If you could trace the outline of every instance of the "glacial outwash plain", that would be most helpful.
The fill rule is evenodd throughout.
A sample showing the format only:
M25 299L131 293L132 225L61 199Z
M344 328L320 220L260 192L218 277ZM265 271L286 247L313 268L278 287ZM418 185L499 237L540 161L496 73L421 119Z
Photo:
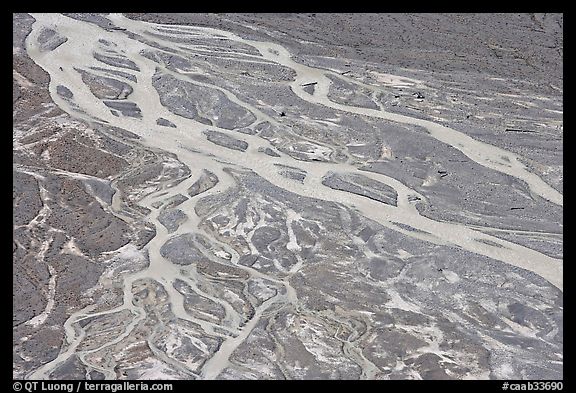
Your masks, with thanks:
M13 379L300 379L510 379L559 380L563 372L563 14L37 14L13 14Z

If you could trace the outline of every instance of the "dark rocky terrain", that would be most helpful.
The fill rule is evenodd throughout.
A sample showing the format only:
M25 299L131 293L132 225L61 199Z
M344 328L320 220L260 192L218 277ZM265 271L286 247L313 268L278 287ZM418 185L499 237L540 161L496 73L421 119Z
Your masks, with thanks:
M29 379L563 379L563 15L552 14L13 14L13 377Z

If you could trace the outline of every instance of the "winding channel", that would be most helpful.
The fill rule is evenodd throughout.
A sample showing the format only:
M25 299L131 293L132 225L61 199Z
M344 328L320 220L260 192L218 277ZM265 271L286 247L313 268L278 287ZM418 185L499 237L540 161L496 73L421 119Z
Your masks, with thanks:
M92 123L97 119L132 132L142 137L141 144L174 153L187 167L207 169L217 175L219 182L214 188L186 201L180 207L189 214L189 219L174 233L170 234L158 220L158 211L152 208L154 201L184 192L197 178L193 176L174 187L151 193L138 203L151 210L147 220L156 227L156 236L146 245L151 263L145 270L124 276L124 299L120 307L94 314L89 307L73 314L65 324L66 347L56 359L30 374L30 378L43 379L72 355L83 338L83 332L75 329L74 324L89 317L128 310L134 318L115 340L88 352L95 352L126 337L145 316L145 309L133 303L132 286L137 280L151 278L165 287L176 317L199 324L210 335L222 337L223 342L216 354L205 363L199 376L206 379L216 378L227 365L230 355L245 339L267 309L274 303L283 302L296 305L297 298L288 281L279 279L238 263L239 255L229 246L216 240L200 228L200 219L194 215L194 206L199 198L225 191L235 185L234 179L223 169L229 167L251 170L274 185L296 194L345 205L386 227L428 242L453 246L534 272L561 290L563 286L562 260L553 258L526 247L494 237L472 228L456 224L435 221L420 215L409 197L426 198L397 180L381 174L362 171L347 163L311 162L304 163L284 154L274 158L263 154L258 149L272 147L269 142L257 136L241 134L176 115L162 105L152 80L158 69L190 83L200 83L165 68L140 54L148 45L128 37L123 30L107 31L95 25L56 14L31 14L36 20L26 42L29 56L50 75L50 94L55 103L73 117ZM562 195L526 168L515 154L476 140L451 128L428 121L383 111L338 104L328 99L329 71L300 64L293 60L288 50L278 44L244 39L230 32L210 28L172 25L167 26L130 20L121 15L113 14L108 18L119 28L146 37L146 32L162 26L200 37L223 37L257 49L262 57L250 56L250 61L261 61L281 65L294 70L297 76L289 85L294 94L303 100L345 112L423 127L434 138L457 149L479 164L526 182L532 192L558 205L564 204ZM160 247L174 235L191 232L200 233L222 247L232 256L229 262L253 278L264 278L284 287L285 291L263 302L246 325L240 326L240 315L226 302L202 291L198 286L195 270L187 267L187 275L182 276L182 267L171 264L160 255ZM85 85L75 67L103 67L92 57L100 38L117 44L141 71L133 71L139 81L130 83L134 91L129 98L142 110L142 118L116 117ZM398 194L398 203L395 207L343 191L334 190L322 184L322 179L329 171L345 173L359 173L392 187ZM190 316L183 308L183 296L172 287L175 280L183 280L196 292L220 304L226 311L226 326L218 326ZM243 140L250 145L245 152L225 148L208 141L203 134L204 129L218 131ZM35 40L44 28L51 28L69 39L50 53L40 51ZM221 87L206 85L223 92L229 99L255 115L258 121L276 121ZM308 174L302 184L279 175L276 164L304 168ZM75 103L85 112L80 113L56 93L57 85L64 85L72 91ZM155 123L160 116L175 124L177 128L161 127ZM305 92L301 85L313 81L318 82L312 95ZM111 369L100 369L108 379L116 377ZM182 51L175 42L163 41L163 45ZM406 231L394 223L407 225L419 231ZM373 366L368 365L364 375L373 376ZM220 332L217 327L230 334Z

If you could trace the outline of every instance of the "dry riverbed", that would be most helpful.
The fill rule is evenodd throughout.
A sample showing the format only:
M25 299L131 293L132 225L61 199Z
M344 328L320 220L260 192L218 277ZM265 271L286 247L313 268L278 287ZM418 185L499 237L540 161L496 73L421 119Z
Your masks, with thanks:
M485 71L432 71L424 66L406 67L348 53L349 57L313 52L314 43L268 29L267 23L241 15L14 14L14 372L15 379L561 379L563 375L563 291L562 93L552 88L533 95L534 85ZM533 19L557 41L558 15ZM310 28L301 14L292 22L303 30Z

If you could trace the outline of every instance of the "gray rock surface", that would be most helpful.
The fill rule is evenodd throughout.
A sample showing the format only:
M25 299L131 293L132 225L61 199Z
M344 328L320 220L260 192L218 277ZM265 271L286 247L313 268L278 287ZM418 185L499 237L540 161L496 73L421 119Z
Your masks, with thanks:
M203 131L209 141L218 145L231 149L235 150L244 151L248 148L248 143L242 140L237 139L230 136L224 133L216 131L207 131Z
M563 14L80 14L13 14L13 378L26 380L55 379L444 379L563 380Z

